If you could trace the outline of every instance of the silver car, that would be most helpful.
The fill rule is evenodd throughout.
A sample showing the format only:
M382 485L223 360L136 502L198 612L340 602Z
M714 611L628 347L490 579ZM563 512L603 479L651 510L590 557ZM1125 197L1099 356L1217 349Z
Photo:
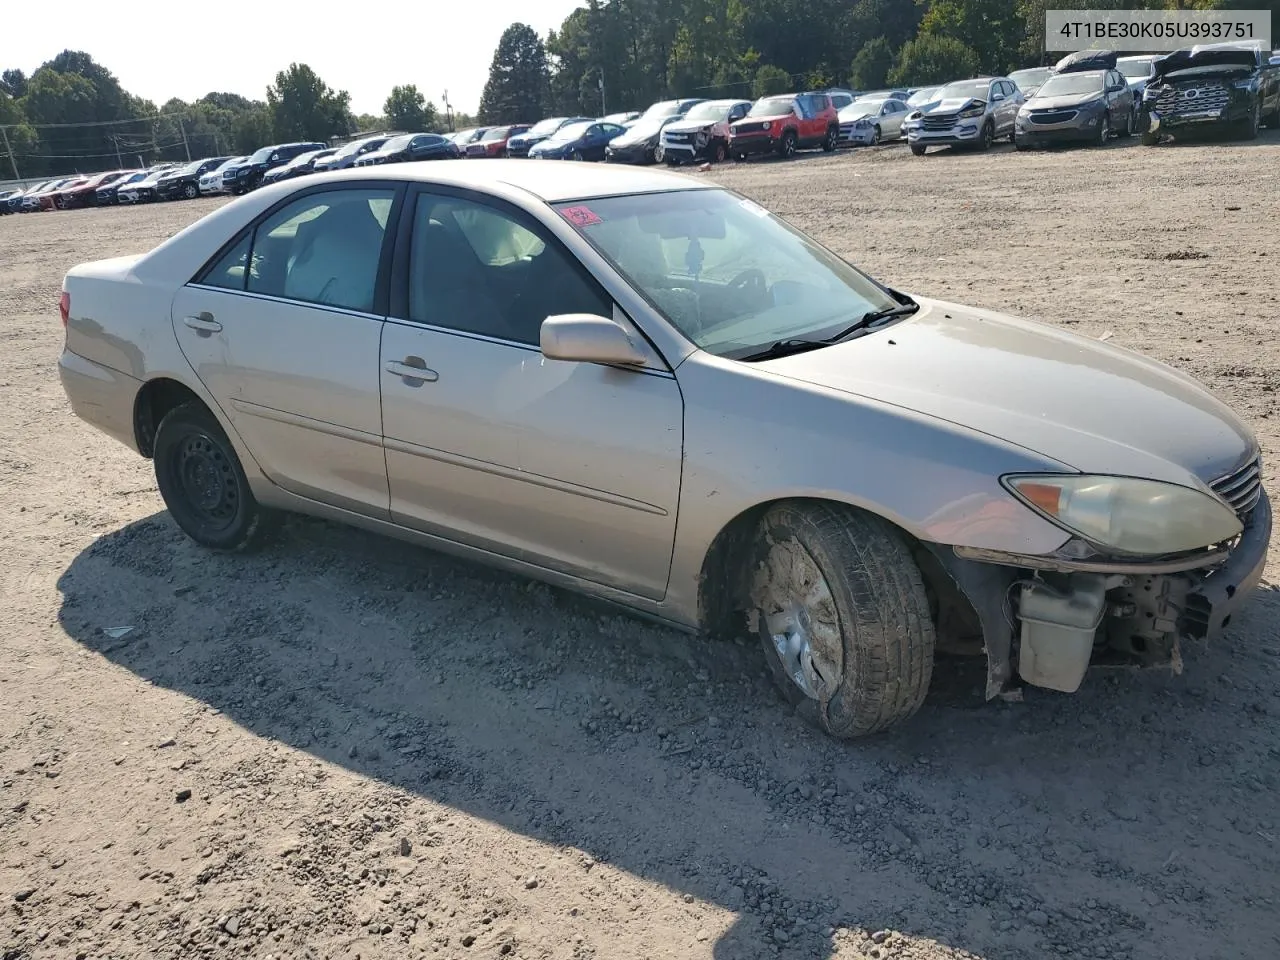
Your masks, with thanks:
M747 198L697 178L617 166L462 160L447 164L400 164L270 185L214 211L146 254L77 265L63 279L61 381L77 415L153 461L159 489L177 526L205 547L232 552L259 544L285 510L318 515L418 542L608 600L683 629L755 635L780 686L805 717L841 738L870 734L912 715L928 692L936 642L981 637L992 697L1014 679L1069 692L1080 686L1096 644L1153 664L1177 658L1180 637L1216 637L1262 574L1272 522L1255 440L1244 423L1187 376L1129 351L1021 319L910 294L872 279Z
M1015 83L1005 78L980 78L949 83L936 92L934 102L910 114L904 124L912 154L922 156L930 145L971 146L981 150L988 150L995 140L1004 137L1013 138L1015 118L1025 98Z
M910 112L905 102L895 98L868 98L858 99L839 111L840 143L845 144L876 145L885 140L899 140L903 134L903 122Z

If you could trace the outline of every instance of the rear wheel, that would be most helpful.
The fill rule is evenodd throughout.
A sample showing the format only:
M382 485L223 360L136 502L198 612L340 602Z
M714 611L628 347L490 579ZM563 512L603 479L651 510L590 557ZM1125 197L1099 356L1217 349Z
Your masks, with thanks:
M871 734L912 716L923 702L931 679L935 636L927 590L908 544L896 529L880 518L836 504L782 504L771 509L761 521L749 582L749 609L775 681L802 717L835 737L852 738Z
M576 150L571 154L571 159L575 161L584 161L584 156L581 151Z
M832 152L836 150L838 143L839 134L838 127L829 127L826 135L822 143L822 150L825 152Z
M199 403L187 403L174 408L162 418L156 433L153 455L158 486L165 503L178 526L197 543L213 549L228 551L243 551L260 545L275 526L276 515L261 508L250 490L247 478L231 443L213 415Z

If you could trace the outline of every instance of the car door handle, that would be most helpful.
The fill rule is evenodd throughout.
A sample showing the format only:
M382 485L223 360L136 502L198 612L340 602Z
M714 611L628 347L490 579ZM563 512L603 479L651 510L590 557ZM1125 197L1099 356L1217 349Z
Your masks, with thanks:
M438 375L436 371L426 368L421 359L416 357L410 357L402 361L390 361L385 364L385 371L409 381L426 382L434 382L438 380Z
M186 326L203 334L210 334L219 332L223 329L221 324L214 319L211 314L203 313L197 316L187 316L182 319Z

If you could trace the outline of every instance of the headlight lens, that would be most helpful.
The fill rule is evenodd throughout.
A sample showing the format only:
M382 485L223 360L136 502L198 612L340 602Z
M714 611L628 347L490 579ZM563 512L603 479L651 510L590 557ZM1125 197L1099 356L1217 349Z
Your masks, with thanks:
M1026 505L1061 527L1092 542L1127 554L1158 555L1194 550L1232 538L1242 531L1241 522L1230 508L1216 498L1189 487L1138 478L1101 476L1035 474L1007 476L1002 481Z
M980 117L985 113L985 107L981 106L976 106L964 110L959 113L958 116L966 119Z
M1237 89L1242 90L1251 90L1256 89L1257 82L1256 78L1251 77L1233 82L1233 86Z

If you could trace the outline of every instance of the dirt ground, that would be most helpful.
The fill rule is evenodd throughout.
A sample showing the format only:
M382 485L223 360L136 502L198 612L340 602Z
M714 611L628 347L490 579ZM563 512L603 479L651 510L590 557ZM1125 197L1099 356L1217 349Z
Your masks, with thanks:
M1074 697L1032 690L1022 704L983 703L980 664L940 662L931 699L916 719L888 735L849 745L826 740L786 713L754 646L705 643L614 614L548 588L313 520L291 520L282 542L257 557L215 557L189 544L166 516L147 463L71 417L53 366L62 340L56 305L62 271L80 261L147 249L217 204L200 202L0 218L0 956L18 958L756 958L1042 958L1262 960L1280 955L1280 644L1276 568L1219 645L1186 649L1183 675L1094 670ZM1268 130L1258 142L1040 153L910 157L902 146L722 168L711 175L781 213L875 274L909 290L1029 316L1147 352L1199 377L1252 423L1271 465L1280 460L1275 391L1279 383L1280 133Z

